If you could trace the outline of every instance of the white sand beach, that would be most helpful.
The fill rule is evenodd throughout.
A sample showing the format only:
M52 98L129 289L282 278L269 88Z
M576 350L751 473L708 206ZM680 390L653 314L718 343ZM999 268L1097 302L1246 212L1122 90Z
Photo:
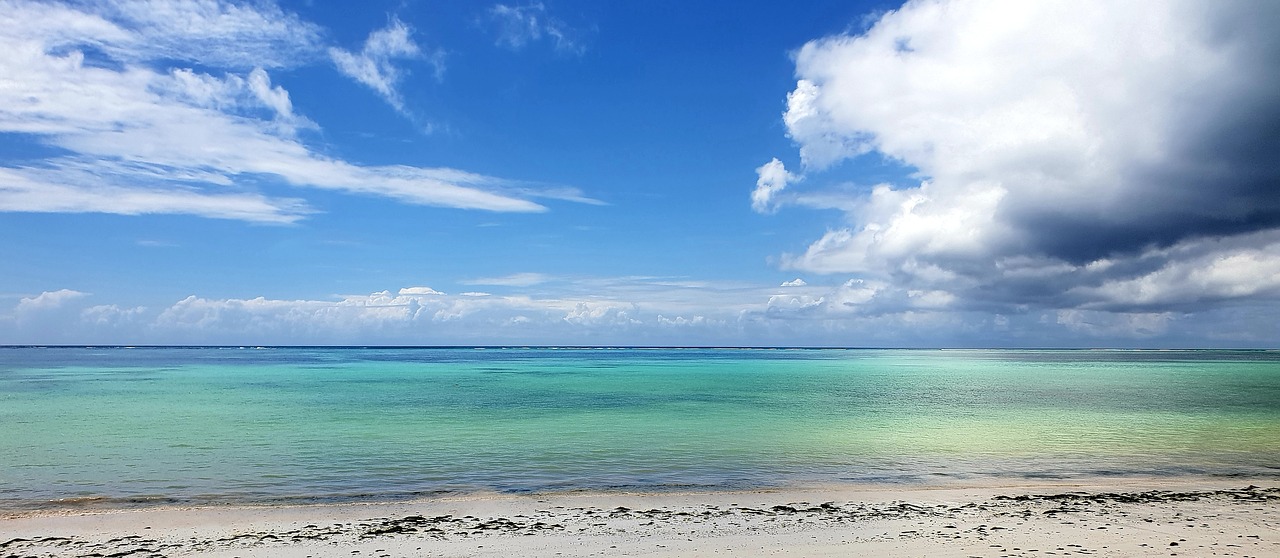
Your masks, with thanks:
M156 508L137 510L32 512L8 515L0 521L0 557L86 556L331 557L387 558L417 556L992 556L1220 556L1259 557L1280 556L1280 484L1273 479L1180 479L1108 479L1070 482L1057 480L938 486L867 485L708 493L588 493L521 495L484 494L396 503L253 507Z

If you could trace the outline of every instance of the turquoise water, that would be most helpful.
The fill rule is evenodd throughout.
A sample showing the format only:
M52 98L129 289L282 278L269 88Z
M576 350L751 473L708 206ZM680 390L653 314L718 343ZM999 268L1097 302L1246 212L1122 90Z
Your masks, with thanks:
M258 503L397 499L451 492L625 489L739 488L836 482L926 483L992 477L1060 477L1191 474L1280 476L1280 351L1008 351L633 349L0 348L0 510L55 506L178 503Z

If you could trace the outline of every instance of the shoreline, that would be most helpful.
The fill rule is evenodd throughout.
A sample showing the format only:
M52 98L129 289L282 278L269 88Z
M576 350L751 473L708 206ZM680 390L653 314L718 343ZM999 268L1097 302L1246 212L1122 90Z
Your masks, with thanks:
M22 518L157 512L197 512L203 510L266 510L392 507L450 502L540 500L570 498L687 498L704 497L710 499L741 494L830 494L843 495L926 494L944 492L1024 491L1034 493L1055 490L1093 489L1110 492L1160 486L1182 487L1189 490L1211 490L1234 485L1280 486L1280 475L1207 474L1133 475L1092 475L1037 477L1012 476L945 477L923 480L802 482L754 486L684 486L672 485L504 491L484 489L468 490L441 490L429 493L377 496L317 496L303 495L276 497L260 500L225 498L204 500L169 498L161 496L88 496L22 504L14 508L0 507L0 521Z
M300 505L167 507L83 511L65 509L10 513L0 520L0 556L310 556L583 556L598 553L606 555L688 556L720 554L1016 556L1074 555L1153 556L1280 556L1280 479L1267 478L1151 477L1026 480L925 485L852 485L788 487L738 491L659 492L571 492L528 494L481 493L407 501Z

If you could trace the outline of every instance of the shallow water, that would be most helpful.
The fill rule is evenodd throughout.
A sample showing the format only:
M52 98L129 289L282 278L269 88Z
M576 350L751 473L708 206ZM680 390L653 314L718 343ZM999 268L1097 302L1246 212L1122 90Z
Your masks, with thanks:
M176 503L258 503L400 499L445 492L610 489L738 488L835 482L933 483L975 478L1209 474L1280 476L1280 351L1013 351L637 349L0 348L0 510L53 506Z

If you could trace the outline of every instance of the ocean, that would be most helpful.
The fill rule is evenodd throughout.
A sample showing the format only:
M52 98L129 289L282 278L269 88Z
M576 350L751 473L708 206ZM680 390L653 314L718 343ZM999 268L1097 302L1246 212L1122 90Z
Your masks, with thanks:
M724 490L840 483L948 483L993 479L1187 475L1280 477L1280 351L448 348L0 347L0 511L58 508L388 501L471 492Z

